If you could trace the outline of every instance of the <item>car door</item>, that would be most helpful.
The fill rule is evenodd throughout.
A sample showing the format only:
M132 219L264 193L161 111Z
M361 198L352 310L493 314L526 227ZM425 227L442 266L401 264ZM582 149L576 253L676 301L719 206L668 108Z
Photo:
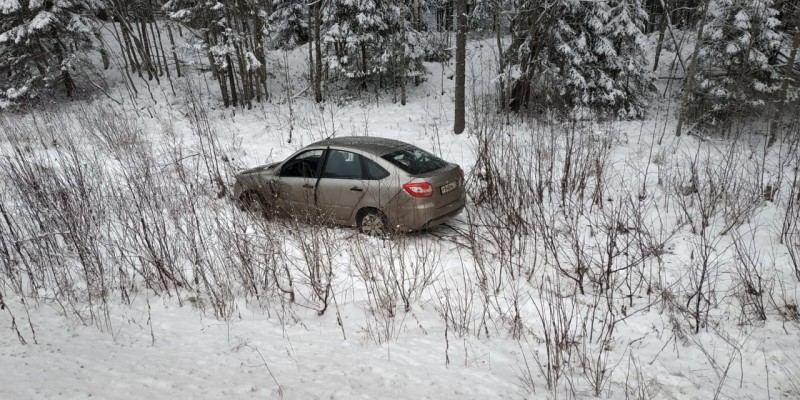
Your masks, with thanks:
M272 185L272 189L275 196L275 204L278 209L290 215L308 219L314 213L315 199L315 189L324 156L324 149L313 149L301 153L283 163L279 172Z
M317 187L317 208L321 217L334 222L343 223L349 223L355 209L367 192L368 186L364 179L364 172L360 155L349 151L333 149L329 149L327 153L327 159L324 165Z

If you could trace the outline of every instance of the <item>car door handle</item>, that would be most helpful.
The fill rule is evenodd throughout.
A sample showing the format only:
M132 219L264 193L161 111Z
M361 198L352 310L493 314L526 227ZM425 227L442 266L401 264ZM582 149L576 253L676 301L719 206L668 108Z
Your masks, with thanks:
M359 187L355 186L350 188L351 191L359 192L363 192L363 189Z
M303 187L309 189L313 189L314 187L314 185L308 184L304 184Z

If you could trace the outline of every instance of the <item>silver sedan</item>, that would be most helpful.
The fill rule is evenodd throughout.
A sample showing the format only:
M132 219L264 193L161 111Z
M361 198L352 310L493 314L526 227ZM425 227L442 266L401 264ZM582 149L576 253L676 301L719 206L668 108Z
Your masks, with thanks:
M465 200L463 170L457 165L446 161L412 145L395 140L373 137L338 137L314 143L300 150L282 162L264 165L244 171L237 175L233 194L243 207L258 206L268 210L306 219L352 226L367 234L382 235L394 230L413 231L437 225L455 216L464 208Z

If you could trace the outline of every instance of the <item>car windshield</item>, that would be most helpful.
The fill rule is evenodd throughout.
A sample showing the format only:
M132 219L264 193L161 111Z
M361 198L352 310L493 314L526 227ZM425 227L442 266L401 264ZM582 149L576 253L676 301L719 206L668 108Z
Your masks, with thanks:
M423 174L440 169L448 165L447 162L423 150L413 146L409 146L382 156L382 158L390 162L407 173L414 175Z

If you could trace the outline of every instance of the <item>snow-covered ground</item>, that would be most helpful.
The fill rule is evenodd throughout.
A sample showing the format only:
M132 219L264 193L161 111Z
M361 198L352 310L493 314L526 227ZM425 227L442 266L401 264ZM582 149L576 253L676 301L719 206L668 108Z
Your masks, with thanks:
M18 289L7 271L19 266L0 265L0 291L7 309L0 311L0 399L77 398L364 398L453 399L597 397L619 399L800 398L799 284L780 234L789 206L789 187L796 172L797 148L778 146L764 153L762 135L749 132L736 138L674 137L674 104L658 98L648 120L586 124L576 140L586 156L576 163L605 162L599 203L587 193L585 207L559 201L556 188L538 211L527 203L514 206L545 219L538 229L552 229L555 247L548 247L545 234L509 230L512 221L492 226L476 216L502 203L470 201L469 210L446 226L393 241L365 238L346 228L311 227L289 221L263 221L256 215L236 212L227 200L209 197L198 203L214 216L244 223L249 239L278 255L293 277L297 296L293 302L277 292L254 296L243 278L214 276L215 282L231 290L222 318L201 289L150 290L137 275L123 302L119 289L110 289L110 305L61 299L55 288ZM368 94L318 105L297 94L307 88L303 49L289 54L273 53L272 101L248 111L221 109L203 79L191 78L229 170L282 159L310 142L334 135L376 135L415 143L465 167L475 195L485 188L486 166L479 163L480 126L501 133L490 140L502 154L530 156L518 164L496 160L503 175L515 176L538 159L553 159L552 176L561 179L568 131L527 120L496 118L472 107L466 135L452 136L452 66L428 63L429 79L410 90L406 107L392 101L392 93ZM190 115L185 85L175 95L162 90L133 104L121 86L108 92L123 107L103 98L57 108L71 134L81 134L82 115L97 115L102 108L133 125L155 155L178 142L190 161L206 147ZM376 285L365 269L417 268L424 263L430 281L416 288L408 311L397 296L389 307L381 303L387 285ZM468 69L471 98L491 91L496 50L491 41L472 41ZM332 269L333 301L322 316L304 272L315 253ZM115 173L125 170L124 150L105 149L89 131L76 140L87 155ZM582 295L572 279L582 257L594 270ZM54 123L35 122L34 114L2 116L4 125L52 127ZM772 201L751 197L747 190L768 182L781 187ZM604 250L612 249L615 272L611 282L603 282ZM211 262L227 263L220 245L214 242L206 250ZM700 296L706 316L698 331L692 308ZM14 158L12 139L0 135L4 159ZM757 275L762 289L744 287L743 272ZM15 194L8 190L0 199L14 216ZM57 153L59 148L31 142L32 152ZM719 203L704 225L701 220L708 200ZM646 255L634 236L654 241ZM551 150L533 158L535 145L552 145ZM704 259L710 267L702 282L697 272ZM761 298L766 320L754 316ZM169 204L156 214L171 219ZM617 246L603 247L616 231ZM742 262L743 253L753 255L754 263ZM291 80L281 80L288 65ZM159 173L172 167L166 159ZM590 193L595 176L588 177Z
M241 310L241 315L228 322L205 317L189 307L180 308L159 299L150 299L151 312L147 313L146 299L133 307L114 310L115 331L102 333L93 327L82 326L45 307L34 312L38 344L20 345L7 329L2 336L2 373L0 395L5 399L72 398L280 398L314 399L389 398L477 398L517 397L518 391L513 382L515 361L514 348L498 351L488 344L477 341L459 341L450 368L444 365L444 339L439 333L420 334L409 316L402 331L413 330L384 346L376 346L364 341L358 314L343 319L348 336L346 341L336 325L335 318L300 314L301 322L285 323L258 310Z

